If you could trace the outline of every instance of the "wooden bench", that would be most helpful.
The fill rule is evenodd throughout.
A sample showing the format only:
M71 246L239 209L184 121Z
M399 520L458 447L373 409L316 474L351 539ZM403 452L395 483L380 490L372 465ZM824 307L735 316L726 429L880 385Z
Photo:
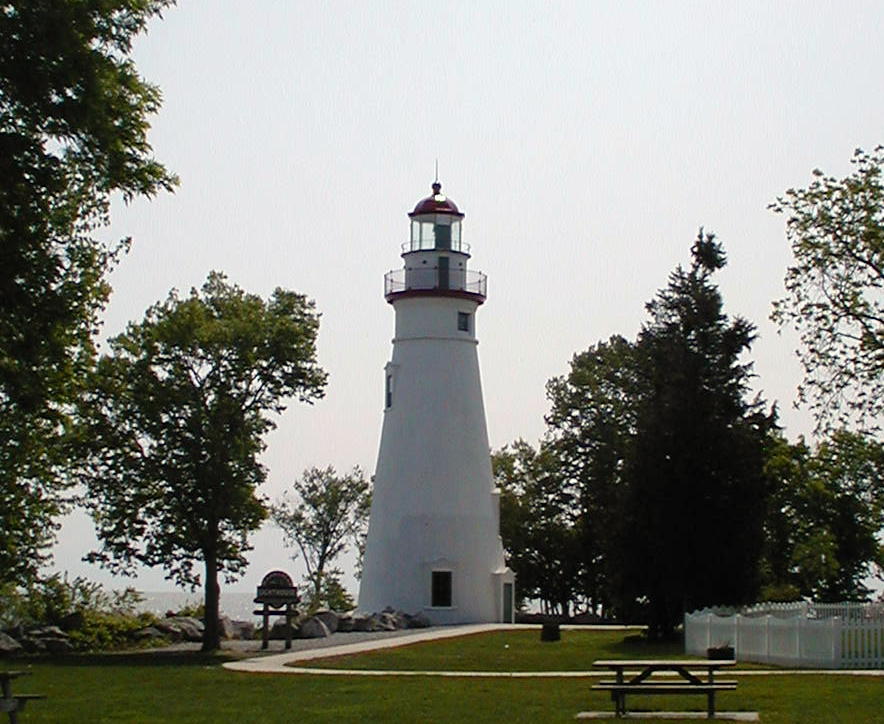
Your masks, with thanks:
M18 720L17 713L23 710L28 701L46 698L45 695L35 694L12 694L11 689L11 683L13 679L29 674L31 672L21 671L6 671L0 673L0 687L2 687L2 697L0 697L0 712L8 713L10 724L17 724Z
M737 663L731 660L723 661L645 660L636 661L620 660L594 662L593 666L597 668L606 668L615 672L616 681L602 681L594 685L592 689L609 691L615 707L615 716L622 717L627 713L626 704L626 695L637 694L649 695L664 694L701 694L707 696L707 717L713 719L715 714L715 694L720 691L736 690L737 681L714 681L714 670L728 666L733 666ZM653 675L660 672L679 675L677 679L653 679ZM706 669L705 678L698 677L692 670ZM625 675L626 669L637 672L628 678Z

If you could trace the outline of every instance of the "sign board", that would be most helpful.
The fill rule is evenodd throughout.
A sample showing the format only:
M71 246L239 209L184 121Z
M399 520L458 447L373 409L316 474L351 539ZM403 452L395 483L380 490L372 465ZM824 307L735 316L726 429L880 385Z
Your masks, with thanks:
M282 571L273 571L265 575L257 589L257 593L254 602L268 605L274 608L280 608L289 604L297 604L300 600L297 590L288 574Z

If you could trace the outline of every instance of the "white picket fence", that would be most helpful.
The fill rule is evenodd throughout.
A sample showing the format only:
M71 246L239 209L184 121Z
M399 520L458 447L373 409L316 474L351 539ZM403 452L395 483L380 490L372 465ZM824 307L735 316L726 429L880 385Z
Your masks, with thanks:
M687 654L705 657L708 648L728 645L733 646L737 660L797 667L845 669L884 668L884 615L863 615L854 608L857 604L824 604L829 606L842 606L839 616L835 607L821 614L815 611L816 618L809 617L810 610L789 612L782 608L773 613L761 613L753 606L744 614L721 615L711 610L700 611L685 615L685 649ZM812 610L822 604L809 604Z

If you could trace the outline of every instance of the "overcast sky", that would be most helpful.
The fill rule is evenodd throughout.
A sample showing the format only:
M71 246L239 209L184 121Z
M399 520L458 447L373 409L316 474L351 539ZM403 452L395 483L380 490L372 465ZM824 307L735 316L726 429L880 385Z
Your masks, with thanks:
M490 443L495 449L521 436L534 443L544 433L545 381L566 372L572 355L615 333L634 338L646 316L644 306L676 265L689 262L689 248L701 224L724 243L730 265L718 276L728 313L753 320L760 336L753 349L757 392L778 405L789 437L810 433L809 415L791 408L800 373L791 336L778 335L768 316L790 258L782 220L765 207L788 188L808 185L814 167L844 177L854 148L884 143L884 7L878 0L822 2L344 2L182 0L136 44L134 57L144 77L162 88L164 103L150 135L157 157L182 178L175 194L115 207L110 237L132 236L135 244L114 273L103 336L114 335L175 287L184 292L202 283L210 270L222 270L239 286L267 297L277 285L307 294L322 313L318 359L331 376L325 399L312 406L293 403L268 439L266 496L276 498L307 466L374 469L382 417L383 367L391 352L393 310L383 299L382 274L401 265L400 244L408 239L408 210L429 193L437 157L443 190L465 211L464 240L472 245L471 266L488 274L488 300L478 314L477 331ZM95 544L88 519L78 513L67 520L56 547L56 568L119 586L126 583L78 560ZM293 569L279 531L267 527L257 534L247 576L226 590L252 591L267 569ZM147 591L173 588L159 569L143 573L134 583Z

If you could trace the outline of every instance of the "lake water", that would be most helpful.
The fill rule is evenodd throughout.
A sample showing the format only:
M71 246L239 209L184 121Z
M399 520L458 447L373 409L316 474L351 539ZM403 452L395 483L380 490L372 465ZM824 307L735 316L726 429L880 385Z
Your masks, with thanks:
M138 611L149 612L161 617L165 615L167 611L178 611L185 606L193 606L201 604L203 600L203 593L199 591L192 592L182 591L163 592L149 591L140 592L144 599L138 607ZM255 617L252 613L256 606L253 602L255 593L227 592L221 591L221 613L234 620L251 620Z

